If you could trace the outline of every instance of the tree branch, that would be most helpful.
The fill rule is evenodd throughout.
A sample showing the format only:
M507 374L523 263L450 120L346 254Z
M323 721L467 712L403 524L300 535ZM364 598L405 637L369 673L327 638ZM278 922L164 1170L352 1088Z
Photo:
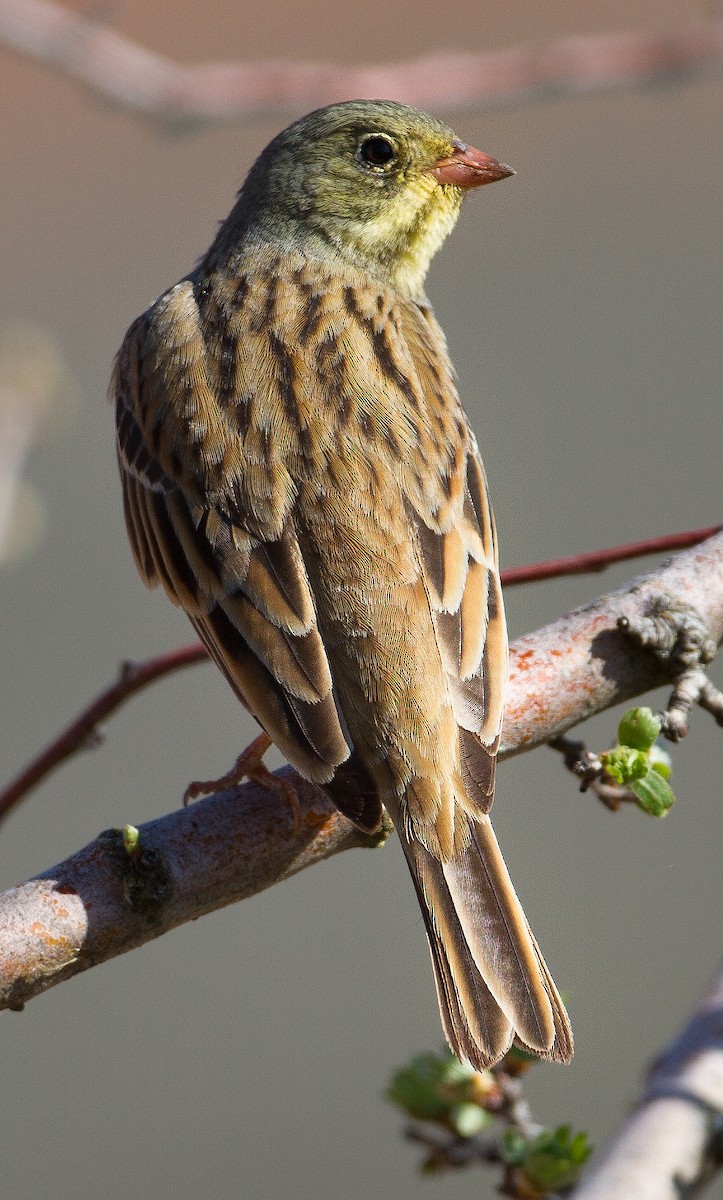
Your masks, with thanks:
M723 20L694 23L671 32L655 34L635 32L565 38L545 44L531 44L476 54L452 52L378 66L342 66L321 62L214 63L185 67L150 51L101 24L46 0L0 0L0 37L9 46L40 61L52 64L103 98L177 132L225 122L247 120L290 109L307 109L341 99L385 97L440 111L465 105L487 110L531 104L576 94L686 83L694 78L717 77L723 69Z
M141 826L139 851L134 857L125 852L119 830L107 832L51 870L0 896L0 1008L19 1008L32 997L90 967L135 948L185 922L252 895L333 854L357 846L371 846L379 842L360 833L337 810L321 790L301 779L288 767L278 774L293 780L303 819L297 822L282 793L251 782L235 793L220 794Z
M723 1163L723 974L722 970L705 999L677 1038L652 1067L640 1102L614 1139L573 1194L572 1200L680 1200L689 1200L701 1190Z
M301 819L297 824L283 795L254 784L206 800L141 827L140 851L127 854L119 837L100 838L65 862L0 897L0 1007L15 1007L64 979L145 942L190 919L261 890L299 870L350 846L371 844L337 812L323 793L286 768L283 774L297 790ZM705 542L683 553L656 570L521 639L512 645L512 672L503 733L503 754L510 755L550 740L587 716L672 679L676 670L635 646L617 624L621 616L637 622L661 593L697 610L715 644L723 641L723 532Z
M596 713L671 681L678 671L639 646L617 624L624 617L633 628L647 616L650 604L662 597L696 611L716 646L723 640L723 532L718 534L613 592L567 614L542 629L518 639L511 646L511 670L501 746L502 755L512 755L550 741Z

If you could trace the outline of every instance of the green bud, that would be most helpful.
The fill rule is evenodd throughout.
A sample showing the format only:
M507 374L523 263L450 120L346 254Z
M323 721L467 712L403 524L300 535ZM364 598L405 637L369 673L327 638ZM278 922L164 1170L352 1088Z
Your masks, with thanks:
M437 1057L431 1054L416 1058L406 1067L396 1072L392 1079L388 1092L389 1099L404 1109L412 1116L420 1120L439 1120L443 1118L448 1106L441 1096L439 1090L442 1079Z
M618 727L618 740L621 745L642 751L649 751L660 734L662 726L660 719L652 711L649 707L642 706L629 709L623 716Z
M127 824L123 827L121 832L124 848L129 857L133 857L139 852L141 837L138 828L130 824Z
M504 1132L502 1136L502 1155L504 1160L508 1165L515 1166L521 1165L524 1159L529 1143L520 1130L514 1127L509 1127Z
M469 1138L476 1136L491 1123L492 1119L488 1113L476 1104L468 1102L452 1105L449 1110L448 1119L453 1129L460 1137Z
M632 780L645 776L650 769L647 754L642 751L634 749L626 745L620 745L611 750L600 754L600 761L606 774L615 782L623 786L630 786Z

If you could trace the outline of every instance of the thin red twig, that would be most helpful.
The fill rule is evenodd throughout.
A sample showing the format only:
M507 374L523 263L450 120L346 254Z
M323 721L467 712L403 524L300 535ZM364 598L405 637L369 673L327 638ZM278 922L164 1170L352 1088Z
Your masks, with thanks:
M252 63L179 64L128 39L93 16L71 11L48 0L0 0L0 40L37 60L50 62L100 96L177 132L230 121L258 118L283 110L304 110L341 99L385 97L440 111L471 104L479 111L540 102L565 96L652 85L657 87L718 75L723 68L723 21L712 19L661 32L639 31L569 37L477 53L443 52L409 60L367 65L275 60Z
M537 582L566 575L599 572L616 563L651 554L687 548L705 540L721 530L723 526L718 525L659 537L605 549L519 567L507 568L501 572L502 583L508 587L524 583Z
M10 809L59 765L97 738L99 725L119 708L132 696L160 678L196 663L207 660L206 649L200 644L191 644L139 663L128 662L122 665L118 680L103 692L70 723L0 794L0 818L4 817Z
M57 767L97 737L98 727L133 695L164 676L207 659L207 652L200 643L194 643L139 663L127 663L122 666L118 680L103 692L66 727L0 794L0 819ZM687 548L707 539L719 531L723 526L713 526L592 552L504 570L501 574L503 583L508 587L570 574L600 571L617 562L649 554Z

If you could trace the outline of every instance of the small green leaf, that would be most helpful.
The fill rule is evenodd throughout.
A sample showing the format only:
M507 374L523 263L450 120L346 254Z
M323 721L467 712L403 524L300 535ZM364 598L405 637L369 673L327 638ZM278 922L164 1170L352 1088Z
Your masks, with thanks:
M443 1075L437 1056L430 1054L415 1058L408 1066L396 1072L392 1079L388 1092L389 1099L406 1110L411 1116L421 1120L437 1120L443 1118L448 1108L447 1102L441 1098L439 1089L443 1079Z
M404 1109L415 1119L441 1122L454 1125L452 1111L470 1105L484 1115L483 1110L470 1099L474 1093L476 1074L470 1065L460 1062L450 1051L443 1056L432 1054L418 1056L408 1065L395 1073L387 1093L389 1099ZM460 1116L462 1123L471 1121L469 1114Z
M663 817L674 803L675 797L673 792L666 780L658 770L655 763L643 778L631 781L628 785L635 796L637 804L644 812L656 817Z
M592 1148L589 1143L587 1132L581 1131L571 1140L569 1147L569 1156L571 1161L583 1165L591 1154Z
M502 1138L502 1155L504 1160L508 1165L515 1166L520 1165L524 1160L525 1154L530 1143L518 1129L514 1127L509 1127L504 1132Z
M649 751L660 734L662 725L659 717L655 715L649 707L642 706L632 708L626 711L621 720L618 727L618 740L621 745L645 752Z
M617 784L628 789L634 796L640 808L650 815L664 816L676 799L668 783L671 775L672 766L670 757L663 747L655 743L661 729L661 721L648 707L639 707L628 710L621 719L618 729L620 744L599 756L604 773Z
M562 1126L553 1131L545 1130L528 1142L516 1131L508 1130L503 1139L503 1154L507 1162L520 1168L534 1188L544 1193L571 1187L577 1182L581 1169L591 1152L587 1134L583 1132L573 1135L570 1126Z

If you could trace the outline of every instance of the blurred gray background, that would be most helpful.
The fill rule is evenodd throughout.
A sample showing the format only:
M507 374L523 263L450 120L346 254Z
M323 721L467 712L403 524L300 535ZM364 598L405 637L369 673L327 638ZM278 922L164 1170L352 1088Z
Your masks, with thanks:
M495 1177L469 1173L419 1181L416 1151L400 1138L402 1118L382 1097L393 1067L442 1042L421 920L398 847L344 856L65 984L3 1019L0 1035L3 1176L6 1196L125 1200L130 1192L158 1200L239 1197L493 1196ZM464 139L516 166L518 177L470 198L457 231L433 267L429 291L444 327L490 475L505 564L511 565L712 523L721 517L721 84L696 84L568 100L481 116L471 111L445 114ZM23 558L0 567L1 778L8 778L116 673L117 664L192 640L186 620L136 578L125 538L106 389L112 358L128 323L202 253L254 157L287 117L175 139L86 95L74 82L0 48L0 328L23 320L54 336L75 382L76 403L61 405L28 463L37 535ZM675 809L657 824L633 809L613 816L579 793L554 754L542 749L501 768L495 824L508 864L557 981L569 996L578 1050L571 1068L537 1067L528 1086L536 1117L549 1125L569 1120L601 1145L636 1097L644 1065L677 1029L714 970L720 948L720 734L706 714L696 714L688 741L674 752ZM443 49L480 50L566 34L661 27L709 15L708 6L653 0L577 4L347 1L309 5L280 0L173 4L128 0L111 6L112 25L157 51L184 61L297 57L376 62ZM106 744L59 770L0 829L0 887L9 886L63 858L108 826L145 820L177 807L186 782L225 770L255 730L211 666L185 673L141 695L108 726ZM625 580L648 563L507 593L512 637ZM612 744L617 716L609 712L583 731L598 750Z

